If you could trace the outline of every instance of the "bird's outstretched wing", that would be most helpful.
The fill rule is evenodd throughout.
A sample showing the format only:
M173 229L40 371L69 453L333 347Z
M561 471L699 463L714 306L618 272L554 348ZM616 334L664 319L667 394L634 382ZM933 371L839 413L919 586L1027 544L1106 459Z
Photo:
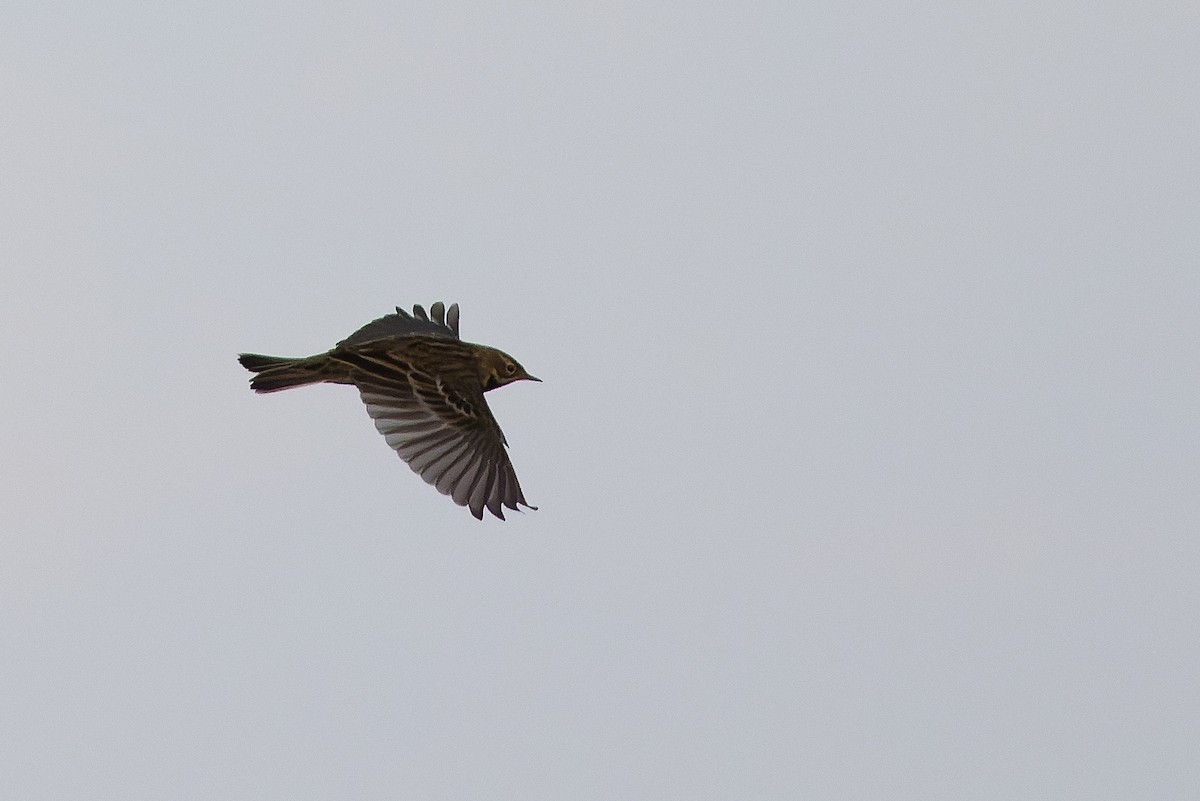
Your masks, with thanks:
M406 463L428 483L482 520L484 508L504 520L503 506L517 511L520 505L536 509L526 502L506 450L503 433L487 406L481 387L450 387L443 379L420 371L405 355L403 347L338 348L338 357L352 366L353 380L379 432Z
M426 314L425 309L419 304L414 306L412 316L396 306L396 312L377 319L367 324L342 341L338 345L356 344L376 340L397 338L417 335L459 340L459 307L457 303L451 304L448 310L442 302L436 302L430 308L430 315Z

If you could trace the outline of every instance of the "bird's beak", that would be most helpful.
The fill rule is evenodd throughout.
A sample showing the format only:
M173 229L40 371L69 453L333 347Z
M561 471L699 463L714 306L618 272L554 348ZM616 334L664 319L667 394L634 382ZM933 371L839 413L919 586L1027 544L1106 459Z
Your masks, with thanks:
M529 380L541 383L542 379L527 374L525 377L528 381Z

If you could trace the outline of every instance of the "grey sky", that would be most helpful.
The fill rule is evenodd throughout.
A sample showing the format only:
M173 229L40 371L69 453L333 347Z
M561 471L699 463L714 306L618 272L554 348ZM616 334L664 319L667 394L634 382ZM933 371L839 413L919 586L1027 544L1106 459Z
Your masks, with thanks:
M662 4L168 4L8 2L0 13L0 321L5 379L0 394L0 778L6 798L99 799L1188 799L1200 796L1200 539L1197 309L1200 299L1200 12L1192 3ZM528 499L541 510L482 524L422 483L386 446L351 388L319 387L256 398L234 356L244 350L298 356L322 350L394 305L459 301L464 338L504 348L545 381L490 393Z

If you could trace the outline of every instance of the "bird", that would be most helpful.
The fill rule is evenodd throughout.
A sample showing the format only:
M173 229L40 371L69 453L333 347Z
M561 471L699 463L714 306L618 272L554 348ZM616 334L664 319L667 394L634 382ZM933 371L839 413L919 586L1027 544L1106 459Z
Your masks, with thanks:
M459 335L460 306L432 303L429 315L419 303L411 315L400 308L365 325L322 354L297 359L242 352L238 357L240 364L255 374L249 384L256 393L268 393L316 383L354 384L379 433L417 475L459 505L468 507L475 518L482 521L484 509L504 521L504 509L538 508L527 503L506 450L507 440L485 401L484 393L520 380L541 382L505 352L488 346L462 341Z

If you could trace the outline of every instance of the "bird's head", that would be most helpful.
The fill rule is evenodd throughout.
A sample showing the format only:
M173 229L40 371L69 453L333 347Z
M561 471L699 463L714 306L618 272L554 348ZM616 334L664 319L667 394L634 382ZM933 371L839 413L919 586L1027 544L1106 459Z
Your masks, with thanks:
M484 391L497 388L519 380L542 381L527 372L515 359L501 351L493 348L483 347L479 352L479 362Z

